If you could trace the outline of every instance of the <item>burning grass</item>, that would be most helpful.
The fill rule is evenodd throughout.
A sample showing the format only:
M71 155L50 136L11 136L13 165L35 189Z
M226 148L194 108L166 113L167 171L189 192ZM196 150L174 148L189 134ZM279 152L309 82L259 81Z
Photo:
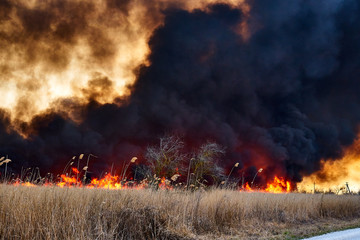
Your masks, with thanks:
M119 191L73 187L74 188L62 188L55 186L37 186L31 187L8 185L2 184L0 188L1 203L0 208L0 233L1 239L216 239L220 238L253 239L285 238L286 233L296 231L301 235L320 230L312 228L320 223L343 223L349 221L357 221L360 217L360 197L352 195L336 196L338 195L302 194L298 193L274 194L258 192L242 192L222 189L214 189L194 191L175 190L127 189ZM299 229L303 230L300 234Z

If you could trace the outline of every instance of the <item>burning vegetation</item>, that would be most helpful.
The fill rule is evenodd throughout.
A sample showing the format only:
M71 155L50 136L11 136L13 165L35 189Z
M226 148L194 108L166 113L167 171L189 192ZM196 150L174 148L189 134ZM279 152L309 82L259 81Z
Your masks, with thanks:
M277 1L271 4L261 0L202 0L196 1L174 0L98 0L54 0L48 1L2 0L0 4L0 96L0 155L11 155L11 164L3 162L1 173L4 178L22 179L26 171L63 186L120 187L141 186L140 181L171 183L194 188L211 185L227 186L234 184L242 189L260 189L274 192L295 189L299 182L331 182L338 168L352 169L357 158L345 150L354 146L360 121L360 84L359 40L360 8L357 1ZM52 178L44 173L60 173L70 157L82 152L91 153L102 158L88 164L68 166L64 173ZM158 137L167 133L175 133L184 137L174 148L168 147L165 138L156 148L147 147L156 145ZM120 169L122 173L101 173L105 169ZM136 164L127 163L134 155L140 157ZM163 158L162 152L173 156ZM178 174L177 181L171 179Z
M337 194L339 193L360 192L360 139L358 138L351 146L345 149L344 155L340 160L327 161L323 160L321 163L321 169L318 171L304 178L302 182L298 184L299 189L304 190L308 192L332 192Z
M313 1L291 0L96 0L0 0L0 157L0 196L0 239L45 239L254 239L287 238L339 227L359 226L360 208L359 195L303 194L298 192L354 193L359 190L360 127L360 30L360 5L358 0L319 0Z
M258 179L263 179L262 172L267 172L261 167L253 177L250 185L243 176L241 177L235 169L239 168L239 163L235 163L230 172L226 174L225 169L221 168L218 164L225 152L224 148L215 143L209 142L201 146L198 150L191 154L184 153L184 143L178 136L167 136L160 139L160 144L157 146L148 147L145 157L148 165L140 164L137 157L133 157L128 163L124 164L119 175L116 170L111 170L109 173L105 172L104 176L100 178L88 178L91 172L90 157L98 158L91 154L87 156L86 164L82 166L85 161L84 154L80 154L78 157L74 156L68 163L62 173L55 180L51 174L41 178L40 171L35 172L28 169L29 171L22 172L22 176L16 176L10 173L4 175L2 179L5 182L29 187L40 186L55 186L72 188L72 187L105 189L114 190L151 188L168 190L181 189L195 190L200 188L204 189L210 186L216 186L222 188L228 188L251 192L262 192L279 193L290 192L292 189L290 182L281 177L274 176L274 179L269 179L269 181L265 181L266 185L262 186ZM10 159L3 157L0 165L11 163Z

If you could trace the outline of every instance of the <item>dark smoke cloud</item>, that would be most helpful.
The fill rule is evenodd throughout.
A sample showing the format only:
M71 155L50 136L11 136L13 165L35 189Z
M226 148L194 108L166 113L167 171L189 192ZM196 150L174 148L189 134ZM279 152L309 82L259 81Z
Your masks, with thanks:
M133 94L127 99L119 99L117 104L101 105L92 100L87 106L77 106L76 100L64 99L62 107L75 109L82 122L77 124L66 116L69 112L56 112L38 116L29 124L24 124L23 130L30 135L25 140L14 132L6 132L9 120L6 113L2 113L0 153L10 155L22 164L41 165L48 170L63 165L72 155L85 152L102 156L104 163L119 162L141 154L146 146L165 133L175 131L184 135L188 142L195 145L211 138L226 146L228 154L222 165L228 167L237 162L241 162L242 166L254 172L254 166L267 168L263 176L271 178L273 174L280 174L294 181L300 181L303 175L311 173L319 168L320 158L335 159L342 156L342 147L351 144L356 136L356 128L360 118L360 87L359 36L360 16L359 1L270 1L252 0L249 24L252 35L246 41L235 31L244 18L242 11L223 4L211 5L206 11L198 10L190 12L173 8L166 10L164 24L155 31L149 43L151 50L149 67L143 66L139 67L137 83L131 87ZM128 1L108 1L108 5L126 12ZM111 49L94 52L94 58L111 57ZM29 30L35 35L49 27L45 24ZM59 30L59 38L71 41L71 37L62 38L61 31L70 33L64 22L63 30ZM109 79L97 79L93 87L102 82L111 87Z
M1 94L8 92L14 99L7 107L4 103L0 106L11 109L13 119L20 119L26 121L46 108L47 104L40 102L43 99L51 101L55 98L48 95L63 96L75 95L85 101L92 89L86 89L84 96L80 96L83 89L93 76L95 81L100 74L102 78L107 78L116 86L121 86L124 82L128 84L136 80L132 70L145 60L146 50L144 44L149 37L151 32L160 21L157 16L160 9L142 6L144 2L151 5L149 1L138 0L134 1L88 1L55 0L49 1L30 1L5 0L0 2L0 73L2 77L0 88ZM110 102L119 94L123 94L122 90L112 91L102 99L95 99L101 102ZM139 16L134 19L136 12ZM92 83L86 87L91 88ZM58 85L60 90L56 91Z
M97 19L97 7L95 3L83 1L66 1L53 1L44 6L39 3L39 7L31 8L9 2L4 6L11 6L16 11L16 15L19 19L20 23L19 30L6 35L7 40L12 43L17 43L23 45L26 49L25 57L30 65L39 62L53 63L48 68L55 69L53 68L64 69L70 62L70 54L72 50L71 46L77 43L80 38L85 38L92 52L93 61L108 61L112 60L114 49L113 50L114 43L109 39L101 24L105 20L109 26L114 25L105 17L102 19ZM125 17L123 22L117 22L118 25L127 25ZM105 13L110 19L112 15L110 10ZM117 12L113 14L122 14L118 10ZM89 23L93 20L93 24Z

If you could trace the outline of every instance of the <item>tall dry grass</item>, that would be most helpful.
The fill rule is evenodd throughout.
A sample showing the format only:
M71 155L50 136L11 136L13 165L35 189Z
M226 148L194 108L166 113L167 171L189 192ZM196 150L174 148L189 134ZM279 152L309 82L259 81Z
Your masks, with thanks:
M277 227L295 224L311 223L320 219L353 219L360 218L360 196L314 195L295 193L286 194L250 193L216 189L196 192L155 190L146 189L142 190L109 190L80 188L32 187L0 185L0 239L200 239L216 239L220 238L247 239L269 238Z

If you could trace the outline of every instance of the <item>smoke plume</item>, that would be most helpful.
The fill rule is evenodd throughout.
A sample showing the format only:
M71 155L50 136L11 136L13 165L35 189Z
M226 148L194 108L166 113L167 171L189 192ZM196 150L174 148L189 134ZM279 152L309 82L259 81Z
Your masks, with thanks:
M174 132L182 134L190 146L212 139L227 147L227 155L222 164L226 168L239 161L244 169L265 168L264 176L269 178L277 174L297 182L307 175L319 169L321 159L331 160L341 158L344 146L352 145L357 133L357 126L360 120L360 90L359 33L360 17L359 1L353 0L286 1L278 0L269 2L260 0L236 1L201 1L192 5L184 1L125 1L107 0L95 4L90 1L51 1L45 2L1 1L0 20L1 29L0 36L0 68L2 79L0 90L3 100L0 121L0 153L10 155L19 166L39 166L44 169L59 169L72 155L84 152L101 156L101 163L121 162L143 154L144 149L165 133Z

